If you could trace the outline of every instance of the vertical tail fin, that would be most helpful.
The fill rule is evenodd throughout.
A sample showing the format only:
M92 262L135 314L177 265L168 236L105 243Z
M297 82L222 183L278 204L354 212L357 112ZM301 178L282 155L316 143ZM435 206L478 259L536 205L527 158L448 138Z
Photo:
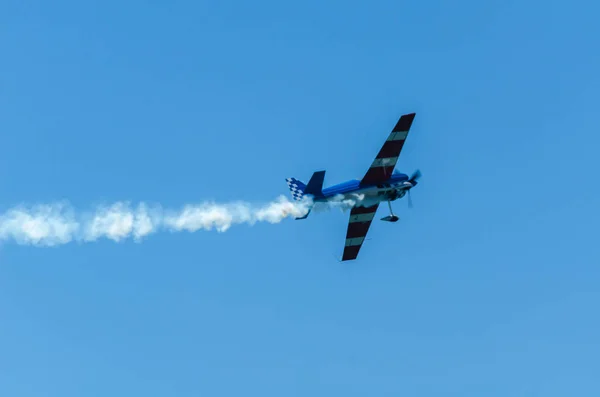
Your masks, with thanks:
M318 198L323 196L322 190L324 179L325 171L318 171L313 173L313 174L307 185L295 178L286 178L286 181L293 197L295 200L299 201L303 199L305 195L309 195ZM295 218L297 220L306 219L312 210L310 208L305 215L301 217Z
M295 178L286 178L286 181L293 197L296 200L300 200L306 195L311 195L315 197L319 197L323 196L322 190L324 179L325 171L318 171L313 173L307 185L301 181Z
M304 194L309 194L315 197L319 197L323 196L322 190L324 179L325 171L320 171L314 172L305 189L304 190Z

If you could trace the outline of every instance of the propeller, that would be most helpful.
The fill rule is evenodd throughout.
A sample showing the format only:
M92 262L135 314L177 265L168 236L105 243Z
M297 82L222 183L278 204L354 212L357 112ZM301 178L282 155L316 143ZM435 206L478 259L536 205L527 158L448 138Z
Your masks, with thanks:
M422 174L421 174L420 170L417 169L411 176L408 181L412 183L413 181L417 182L416 181L421 178Z
M417 180L421 178L422 174L421 174L420 170L417 169L410 177L408 181L412 185L414 186L416 184ZM407 190L408 196L408 208L412 209L413 208L413 204L411 196L411 192L412 186Z

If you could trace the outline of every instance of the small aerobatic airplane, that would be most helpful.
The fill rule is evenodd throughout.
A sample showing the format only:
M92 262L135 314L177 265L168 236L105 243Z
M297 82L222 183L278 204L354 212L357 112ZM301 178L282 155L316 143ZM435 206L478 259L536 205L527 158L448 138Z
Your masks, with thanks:
M411 176L393 171L415 116L415 112L401 116L366 173L361 180L351 180L323 189L325 171L318 171L314 173L307 185L295 178L287 178L286 181L295 200L302 200L304 196L310 197L314 203L349 199L354 200L359 194L365 197L351 209L342 261L356 259L380 203L387 200L390 211L390 215L380 219L383 221L396 222L400 219L392 212L391 201L404 197L408 191L409 206L411 205L410 196L410 191L416 184L422 173L417 170ZM309 215L310 209L305 216L297 219L305 219Z

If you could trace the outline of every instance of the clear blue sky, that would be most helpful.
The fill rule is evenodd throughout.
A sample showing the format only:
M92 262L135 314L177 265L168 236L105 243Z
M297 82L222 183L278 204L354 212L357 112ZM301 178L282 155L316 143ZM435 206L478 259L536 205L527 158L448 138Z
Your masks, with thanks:
M266 202L288 192L285 177L307 179L314 170L327 169L326 185L362 176L401 113L418 113L397 168L402 172L423 171L422 183L413 191L414 209L408 211L405 199L395 204L401 223L375 222L357 262L339 263L348 215L335 211L277 225L238 226L225 233L207 232L151 235L144 243L103 241L48 249L6 244L0 248L0 395L9 397L250 396L599 396L600 390L599 194L600 96L599 5L592 1L394 1L215 2L125 1L0 2L0 212L20 203L50 202L66 199L79 208L120 200L159 202L170 207L206 200Z

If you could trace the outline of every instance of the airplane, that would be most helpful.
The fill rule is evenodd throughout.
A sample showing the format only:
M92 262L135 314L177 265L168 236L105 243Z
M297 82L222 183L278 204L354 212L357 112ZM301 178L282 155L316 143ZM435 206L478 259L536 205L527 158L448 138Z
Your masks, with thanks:
M346 199L353 200L359 195L364 196L351 208L344 249L341 261L355 260L361 248L380 203L387 201L391 214L380 219L384 221L397 222L400 218L393 213L391 202L404 197L408 192L408 205L412 206L410 192L417 184L422 172L417 170L410 176L394 170L414 119L416 113L410 113L401 116L366 173L360 180L354 179L323 189L325 170L314 172L307 185L295 178L285 178L293 199L299 201L309 197L313 203L337 201ZM310 207L305 215L296 219L306 219L311 211Z

